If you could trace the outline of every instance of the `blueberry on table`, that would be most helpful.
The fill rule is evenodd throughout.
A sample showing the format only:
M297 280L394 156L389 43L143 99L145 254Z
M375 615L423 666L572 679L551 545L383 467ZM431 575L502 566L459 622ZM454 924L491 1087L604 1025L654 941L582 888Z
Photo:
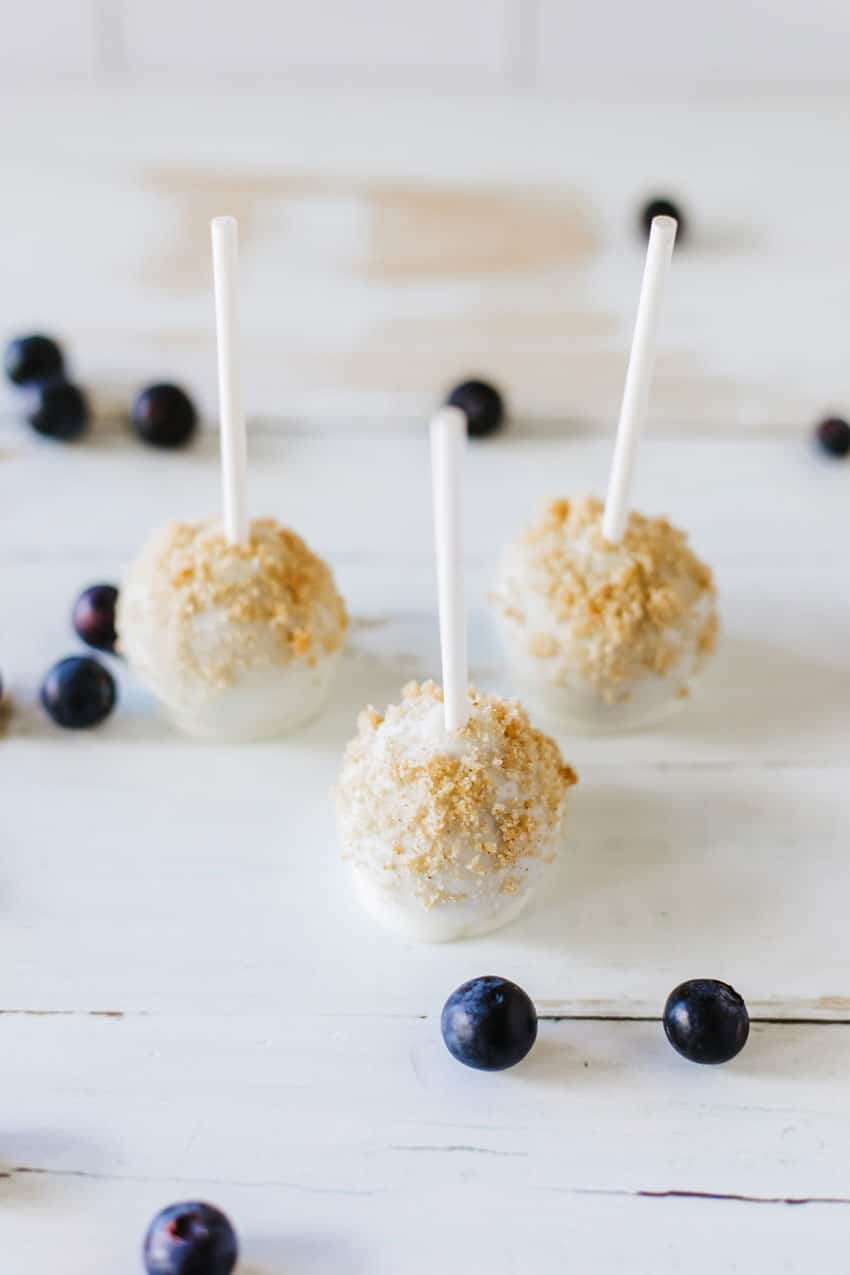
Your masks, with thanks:
M644 204L640 212L640 225L644 236L648 238L653 220L656 216L667 216L675 219L678 224L676 236L678 244L682 242L686 232L686 220L679 207L670 199L663 197L657 197L649 200Z
M451 392L446 401L449 406L458 407L466 416L469 437L484 437L497 431L502 425L505 415L504 401L499 391L492 385L484 381L472 379L457 385Z
M747 1042L749 1031L749 1016L743 999L732 987L721 981L710 979L695 979L682 983L668 996L663 1015L663 1025L668 1040L675 1050L690 1061L707 1064L717 1064L729 1061L739 1053Z
M89 587L82 592L75 603L72 614L72 622L75 632L87 645L103 651L114 652L116 643L115 614L118 592L117 587L107 584L100 584Z
M826 419L819 424L816 431L816 440L823 451L833 457L842 458L850 454L850 423L840 418L831 417Z
M537 1034L537 1015L532 1001L522 989L508 980L495 976L483 976L464 983L448 998L442 1012L441 1028L444 1041L450 1053L460 1062L469 1067L491 1071L501 1070L514 1066L528 1054L535 1042Z
M30 335L12 340L6 348L4 362L6 374L10 382L17 386L28 386L62 376L64 368L63 354L58 344L49 337L41 335Z
M173 384L162 383L149 386L141 391L134 402L131 413L131 424L138 435L145 443L162 448L177 448L186 444L195 432L197 421L197 413L193 402L181 388Z
M78 386L59 378L40 383L33 391L33 402L27 417L28 422L39 434L62 441L70 441L83 433L89 422L89 410L86 397Z
M94 658L86 656L72 656L59 661L48 672L41 686L41 701L46 711L56 724L67 729L83 729L97 725L107 717L114 707L116 699L115 682L108 670Z
M236 1265L238 1250L236 1234L228 1219L220 1210L209 1204L196 1201L189 1201L171 1205L158 1213L149 1226L143 1245L143 1257L147 1275L230 1275Z

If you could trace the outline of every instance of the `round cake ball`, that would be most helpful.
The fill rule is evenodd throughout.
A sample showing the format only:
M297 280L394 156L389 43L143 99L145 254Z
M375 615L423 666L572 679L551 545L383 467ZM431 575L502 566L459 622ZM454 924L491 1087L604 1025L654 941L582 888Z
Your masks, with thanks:
M343 646L348 615L329 568L297 535L268 518L253 521L246 547L229 544L220 521L179 522L166 526L153 537L129 571L119 596L116 620L118 648L179 728L192 735L225 741L258 739L286 732L315 715L327 697Z
M507 923L521 911L533 888L558 853L566 790L577 780L574 771L564 763L555 742L532 727L521 704L470 691L470 717L465 727L450 736L445 730L442 690L432 682L405 686L401 703L380 714L369 708L359 715L357 736L349 743L335 794L342 843L363 903L379 922L410 937L428 941L444 941L487 932Z
M717 641L716 595L711 572L691 551L684 533L673 528L667 520L631 513L623 542L613 546L602 535L602 502L591 497L574 502L555 500L506 552L494 601L510 663L531 702L581 731L628 729L656 719L685 700Z

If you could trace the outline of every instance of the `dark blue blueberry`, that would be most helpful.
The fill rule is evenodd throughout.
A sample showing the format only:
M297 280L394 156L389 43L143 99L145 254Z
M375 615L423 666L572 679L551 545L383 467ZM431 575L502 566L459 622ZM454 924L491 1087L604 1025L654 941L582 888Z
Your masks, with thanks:
M656 197L646 201L640 212L640 225L644 236L648 238L653 220L656 216L668 216L676 220L678 224L676 236L677 244L680 244L685 237L687 230L687 223L681 210L673 201L665 197Z
M108 670L94 658L86 656L71 656L60 661L49 670L42 684L41 691L42 704L57 725L71 729L82 729L96 725L106 718L113 709L116 699L115 682Z
M147 1275L230 1275L237 1262L238 1246L235 1232L227 1217L212 1205L195 1200L171 1205L158 1213L149 1226L144 1242L143 1255Z
M80 594L74 606L72 614L72 624L77 635L89 646L103 651L114 652L116 643L115 614L118 592L117 587L107 584L90 586Z
M749 1016L743 999L732 987L721 981L710 979L696 979L681 983L669 996L664 1009L663 1024L668 1041L679 1053L690 1061L708 1064L724 1063L735 1057L743 1048L747 1041L749 1032Z
M470 1067L485 1070L503 1070L521 1061L534 1045L537 1034L537 1015L532 1001L522 989L508 980L494 976L484 976L466 982L449 997L442 1011L441 1028L444 1041L450 1053L460 1062Z
M62 376L64 368L62 351L58 344L49 337L41 335L33 335L13 339L6 348L4 362L7 377L15 386L27 386Z
M89 410L86 398L79 387L62 379L58 378L41 383L32 390L32 404L27 416L28 422L39 434L59 440L70 441L83 433L89 423Z
M147 443L162 448L178 448L187 443L195 432L197 421L197 413L193 402L181 388L175 385L162 383L149 386L141 391L134 402L131 413L131 423L140 438Z
M842 458L850 454L850 423L840 418L827 418L818 425L816 432L816 439L821 449L832 457Z
M489 383L479 380L472 379L459 384L452 390L447 399L448 405L458 407L466 416L469 437L484 437L497 431L504 421L505 411L503 399L499 391Z

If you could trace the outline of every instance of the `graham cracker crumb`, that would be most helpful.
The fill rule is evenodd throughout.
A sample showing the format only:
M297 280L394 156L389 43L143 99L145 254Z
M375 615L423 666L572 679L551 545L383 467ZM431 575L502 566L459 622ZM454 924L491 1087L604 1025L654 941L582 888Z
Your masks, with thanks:
M713 650L718 634L712 571L691 551L685 534L673 527L665 517L649 518L632 511L622 543L612 546L602 537L602 502L592 496L573 502L553 500L511 551L497 605L507 624L523 635L527 653L550 664L553 682L565 684L578 669L608 701L620 700L628 694L628 684L649 673L667 677L676 670L685 654L699 665Z
M551 858L552 844L562 816L566 790L578 781L574 770L564 763L555 741L533 727L520 704L470 690L470 714L467 724L452 738L440 734L442 689L432 682L407 684L400 705L389 707L383 717L368 709L359 715L357 734L346 750L342 774L335 793L345 846L356 861L359 847L387 846L386 853L426 907L475 896L486 890L509 894L522 889L522 863L538 858ZM364 851L366 867L372 863Z
M182 668L214 687L230 686L241 669L263 662L284 665L296 659L314 666L317 646L330 655L341 647L348 622L345 604L337 591L328 565L296 534L268 517L252 521L246 546L229 544L219 521L177 522L166 527L146 549L133 570L140 587L123 589L119 606L119 631L140 621L167 636ZM197 628L206 616L212 617L210 630Z

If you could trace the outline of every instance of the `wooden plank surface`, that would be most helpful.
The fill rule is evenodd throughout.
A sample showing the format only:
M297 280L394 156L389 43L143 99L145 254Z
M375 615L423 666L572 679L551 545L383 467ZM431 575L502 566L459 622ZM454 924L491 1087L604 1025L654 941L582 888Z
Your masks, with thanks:
M679 434L648 440L638 475L640 507L671 513L718 572L724 640L701 699L663 729L624 738L560 739L581 777L557 887L505 932L459 945L421 948L377 931L352 900L340 861L327 794L359 706L394 698L402 681L437 671L425 438L339 430L325 435L261 428L252 437L252 500L292 523L334 564L354 617L352 639L332 709L297 738L239 749L199 746L172 735L122 669L120 709L102 729L77 737L56 730L36 706L37 685L48 663L75 648L66 617L77 589L100 578L117 580L142 535L165 517L213 508L217 497L216 438L205 433L191 451L171 457L145 450L114 426L75 448L43 445L7 418L0 434L0 588L15 604L4 612L0 665L16 702L0 747L3 825L0 1030L10 1098L0 1154L5 1246L22 1272L88 1275L94 1265L131 1269L146 1218L167 1200L199 1192L229 1209L243 1233L246 1275L443 1270L698 1272L839 1270L845 1228L850 941L846 925L850 683L847 666L846 470L818 459L803 436L773 431L751 438ZM472 449L468 469L472 670L482 685L509 690L485 598L502 544L548 495L601 489L609 444L578 433L524 430ZM486 1077L455 1066L439 1041L438 1010L457 982L490 970L526 985L544 1015L540 1043L522 1070ZM744 993L757 1020L748 1050L727 1069L689 1067L666 1046L656 1017L673 983L694 974L726 977Z
M171 1018L4 1017L0 1022L9 1090L18 1100L4 1135L4 1237L8 1250L25 1255L22 1270L82 1275L97 1265L136 1270L138 1237L163 1200L197 1194L215 1199L240 1222L247 1275L304 1275L332 1270L361 1273L491 1270L501 1275L532 1269L546 1275L573 1269L653 1275L660 1271L839 1271L847 1213L846 1180L848 1027L755 1026L749 1048L734 1067L713 1069L690 1067L670 1052L656 1023L544 1023L535 1053L517 1073L481 1075L457 1067L442 1048L435 1019L294 1016L287 1011L291 974L278 970L276 1004L266 1013L223 1022L185 1007Z
M668 192L681 201L692 232L677 257L664 318L652 412L654 425L670 429L797 429L828 410L848 410L850 383L845 339L848 286L843 261L848 185L841 155L848 128L847 102L615 102L500 96L399 97L344 95L179 94L168 87L76 96L46 92L26 99L27 129L11 130L5 146L0 335L35 327L55 330L67 340L76 373L107 407L123 404L141 383L166 377L186 381L209 416L214 407L208 220L224 210L239 216L243 236L247 406L254 415L297 423L412 429L450 383L476 371L504 384L521 419L566 421L586 429L608 430L619 402L641 268L637 212L646 195Z

